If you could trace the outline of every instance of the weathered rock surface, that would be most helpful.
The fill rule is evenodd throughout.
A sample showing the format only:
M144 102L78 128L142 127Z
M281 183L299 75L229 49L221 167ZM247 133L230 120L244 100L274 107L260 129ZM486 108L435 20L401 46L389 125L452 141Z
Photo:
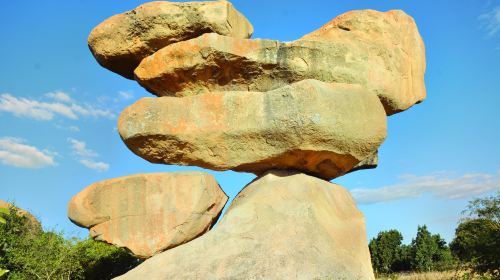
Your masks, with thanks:
M337 17L319 29L305 36L299 40L325 41L335 43L343 43L351 49L346 53L345 62L355 59L363 59L359 62L366 64L364 74L367 81L366 85L368 89L376 93L379 97L389 115L405 110L413 105L422 101L426 98L426 92L424 78L426 68L425 47L415 22L413 18L400 10L393 10L386 12L382 12L371 10L360 10L356 11L350 11Z
M364 159L373 155L386 136L386 116L383 108L377 97L368 93L360 86L344 84L331 84L313 80L306 80L268 92L222 92L198 95L180 98L176 97L144 98L127 108L121 113L118 123L118 130L124 142L136 154L151 162L184 165L193 165L216 170L231 170L261 174L270 169L293 169L328 179L334 178L347 172Z
M349 192L342 187L317 178L298 173L272 171L252 182L239 193L216 228L199 238L188 243L157 255L117 279L292 279L374 279L367 242L363 215L357 208Z
M336 18L318 30L311 33L296 41L287 43L271 40L253 40L228 37L215 34L205 34L197 38L172 44L144 59L135 71L136 80L149 91L159 96L183 96L216 91L268 91L295 82L306 79L315 79L328 82L359 84L378 96L386 109L388 115L404 110L425 98L424 74L425 70L425 53L424 46L413 19L401 11L390 11L385 13L369 10L348 12Z
M40 221L33 215L29 212L25 210L15 206L14 207L16 210L18 215L21 216L26 217L29 222L34 230L42 230L42 227ZM0 208L3 208L10 209L13 205L10 203L0 199Z
M76 224L90 229L91 236L95 239L129 249L137 257L146 258L164 250L183 244L207 232L217 219L228 198L211 175L200 172L174 172L172 173L162 173L140 174L123 177L103 181L91 185L72 198L68 208L68 217Z
M230 2L222 1L215 1L213 2L152 2L141 5L133 10L128 12L110 17L93 29L88 39L89 46L94 56L100 65L129 79L134 79L133 71L142 59L163 47L173 43L197 37L204 33L214 32L223 35L241 38L249 38L253 32L253 28L246 18L235 9Z
M376 152L369 156L364 159L355 166L350 170L347 172L353 172L359 170L369 169L373 169L377 167L378 165L378 151L376 151Z

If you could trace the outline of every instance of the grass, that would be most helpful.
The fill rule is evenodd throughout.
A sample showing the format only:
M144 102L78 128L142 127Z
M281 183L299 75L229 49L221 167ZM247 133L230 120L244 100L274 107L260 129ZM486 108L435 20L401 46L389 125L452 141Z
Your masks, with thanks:
M477 276L473 277L468 273L464 271L456 272L458 271L444 271L442 272L429 272L417 273L413 272L411 273L406 273L392 274L388 276L380 276L375 279L377 280L492 280L496 278L488 275L481 276Z

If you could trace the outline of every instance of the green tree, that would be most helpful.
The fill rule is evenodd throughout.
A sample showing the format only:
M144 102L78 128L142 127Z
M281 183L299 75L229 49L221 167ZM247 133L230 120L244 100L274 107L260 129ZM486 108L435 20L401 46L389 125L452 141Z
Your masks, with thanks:
M438 234L431 234L426 225L418 227L416 237L412 242L412 269L416 271L427 271L446 270L452 268L455 262L451 254L451 252L444 239Z
M412 242L412 252L413 256L412 263L412 268L417 271L431 271L433 267L433 255L437 250L437 245L430 232L428 231L426 225L422 226L418 226L416 238Z
M412 256L412 249L411 245L408 245L404 244L400 246L399 255L399 256L392 265L392 269L394 273L395 272L410 271L412 268L413 257Z
M495 196L479 199L475 199L469 202L468 208L463 213L467 215L459 224L455 232L455 237L451 244L451 248L455 256L456 256L476 273L489 273L496 277L500 278L500 191Z
M373 268L377 274L389 273L393 272L393 266L397 261L400 257L401 245L403 238L402 234L396 230L390 230L388 231L383 231L378 234L376 238L374 238L370 241L369 246L372 262Z
M137 260L129 255L124 249L88 239L84 240L74 239L65 239L62 233L52 231L46 232L42 231L39 225L34 226L29 219L21 215L12 207L9 215L4 215L5 223L0 223L0 267L10 271L6 274L8 280L35 279L84 279L97 280L110 279L123 273L137 264Z
M8 208L0 208L0 224L5 224L6 222L6 221L5 217L2 216L7 215L9 215L10 212ZM3 279L5 276L9 271L10 270L5 269L0 266L0 279ZM0 255L0 260L1 260L1 256ZM2 245L1 243L0 246ZM0 262L1 264L1 261Z

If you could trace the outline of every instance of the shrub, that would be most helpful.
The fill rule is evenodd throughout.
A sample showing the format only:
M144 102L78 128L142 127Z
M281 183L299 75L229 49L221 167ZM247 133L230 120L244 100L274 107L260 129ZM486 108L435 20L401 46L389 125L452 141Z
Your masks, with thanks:
M20 216L13 206L9 213L3 216L5 223L0 223L0 267L4 271L9 270L6 275L8 280L35 279L110 279L123 273L138 264L138 260L132 257L123 249L89 239L81 240L75 238L65 239L62 233L53 231L45 232L38 227L34 227L26 217Z
M468 215L463 219L456 229L455 237L451 244L451 248L454 254L470 268L476 274L486 273L490 274L494 277L500 278L500 191L494 196L482 199L476 199L469 202L468 209L463 213Z

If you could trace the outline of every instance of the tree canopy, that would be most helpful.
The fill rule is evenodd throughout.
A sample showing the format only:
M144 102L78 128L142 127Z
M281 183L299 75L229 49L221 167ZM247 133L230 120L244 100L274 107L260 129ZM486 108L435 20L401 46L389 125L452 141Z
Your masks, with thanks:
M470 201L468 207L463 213L467 215L460 223L457 228L455 233L455 237L450 246L453 252L461 261L465 263L476 273L488 273L500 278L500 191L496 195L485 198L481 198Z

